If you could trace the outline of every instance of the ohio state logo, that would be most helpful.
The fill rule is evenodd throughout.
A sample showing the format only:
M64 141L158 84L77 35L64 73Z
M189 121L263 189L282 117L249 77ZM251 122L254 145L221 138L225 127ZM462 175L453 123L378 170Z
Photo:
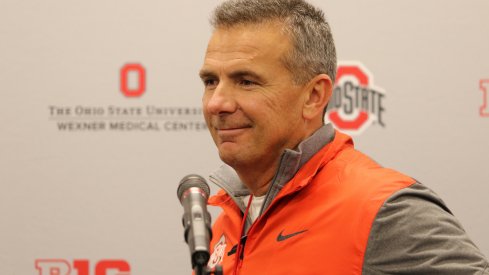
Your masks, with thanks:
M489 106L488 101L489 99L488 95L489 91L489 79L481 79L480 82L479 87L481 91L483 94L483 102L481 106L480 107L479 112L481 117L489 117Z
M373 76L367 68L358 62L339 62L338 67L335 85L332 97L329 102L327 111L325 115L325 121L329 121L338 129L351 135L358 135L371 125L375 123L385 127L383 116L385 109L384 105L385 93L382 88L374 86L373 81Z
M226 245L226 239L224 233L216 244L215 244L213 252L208 262L208 266L209 268L213 268L217 265L221 263L222 263L224 257Z

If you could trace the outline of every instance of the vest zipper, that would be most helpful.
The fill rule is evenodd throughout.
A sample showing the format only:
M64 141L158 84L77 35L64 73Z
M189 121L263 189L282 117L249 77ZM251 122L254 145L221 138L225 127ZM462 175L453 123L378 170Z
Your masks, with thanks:
M238 271L241 267L244 256L244 248L246 243L247 235L246 233L245 235L245 230L246 222L251 204L253 197L251 194L245 211L243 217L241 224L240 241L239 239L237 250L235 257L235 265L233 275L237 275Z

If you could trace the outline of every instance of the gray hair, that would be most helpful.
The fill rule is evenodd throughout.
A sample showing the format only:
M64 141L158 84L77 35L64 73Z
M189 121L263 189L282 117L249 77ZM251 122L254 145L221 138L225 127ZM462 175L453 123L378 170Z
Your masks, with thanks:
M330 27L326 20L322 11L303 0L229 0L219 5L215 10L213 16L210 21L213 28L232 27L237 25L256 24L271 22L278 20L282 21L284 26L283 31L290 36L293 47L291 51L282 58L285 66L293 75L294 82L297 84L304 84L317 75L323 73L328 75L334 83L336 74L336 52Z

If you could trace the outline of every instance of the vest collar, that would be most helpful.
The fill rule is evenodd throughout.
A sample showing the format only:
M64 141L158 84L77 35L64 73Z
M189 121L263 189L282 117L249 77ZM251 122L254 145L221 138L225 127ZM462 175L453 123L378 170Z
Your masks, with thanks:
M273 179L266 196L264 204L262 208L262 212L267 208L280 191L290 181L303 165L313 157L322 148L333 140L335 136L335 131L331 124L323 125L323 126L314 133L308 138L303 141L294 149L286 149L281 156L279 167ZM239 197L249 195L250 193L246 186L242 183L239 177L233 168L226 164L224 164L215 172L210 175L210 180L226 192L220 192L215 196L211 197L208 202L212 205L219 205L229 200L229 196L233 199L237 206L243 211L245 210L245 205Z

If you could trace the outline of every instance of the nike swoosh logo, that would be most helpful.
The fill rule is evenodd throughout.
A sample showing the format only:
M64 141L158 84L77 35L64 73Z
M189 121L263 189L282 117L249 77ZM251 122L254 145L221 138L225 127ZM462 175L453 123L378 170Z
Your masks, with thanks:
M282 235L284 231L285 230L282 230L277 237L277 242L279 242L283 241L300 234L305 232L308 230L304 230L300 231L290 234L286 235Z

